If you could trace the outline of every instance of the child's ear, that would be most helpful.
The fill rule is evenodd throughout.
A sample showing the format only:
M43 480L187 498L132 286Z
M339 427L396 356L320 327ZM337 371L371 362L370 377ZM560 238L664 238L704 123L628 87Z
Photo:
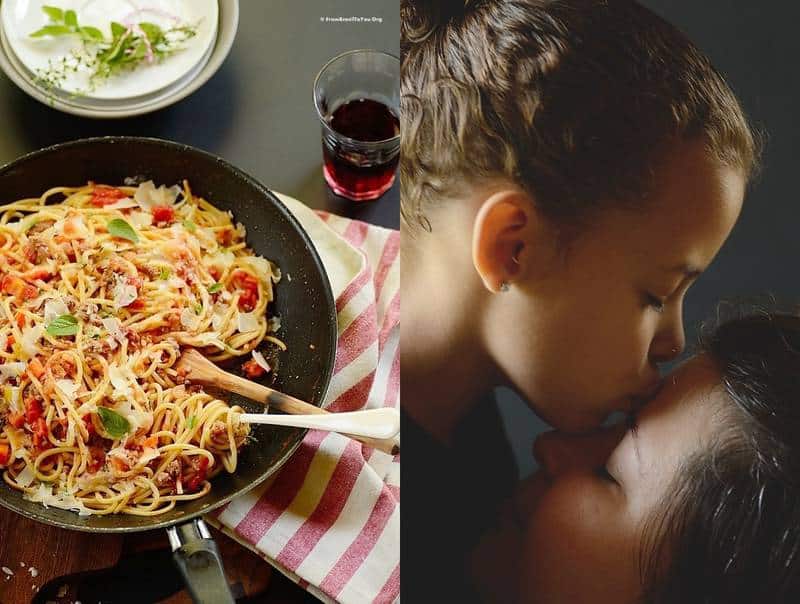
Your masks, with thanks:
M504 284L511 285L524 274L532 260L531 254L537 230L538 217L532 199L520 190L506 190L492 194L482 203L474 220L472 247L473 263L485 286L492 292L499 292Z

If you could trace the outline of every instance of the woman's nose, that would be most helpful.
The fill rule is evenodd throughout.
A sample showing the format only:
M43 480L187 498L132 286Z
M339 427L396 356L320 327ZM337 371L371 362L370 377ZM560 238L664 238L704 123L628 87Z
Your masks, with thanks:
M570 435L554 431L544 433L537 438L533 446L533 456L549 477L554 478L570 472L590 471L600 465L604 464L624 435L626 428L624 424L617 424L586 435Z
M672 361L682 353L685 347L685 335L682 317L682 308L679 304L672 312L673 314L663 326L656 335L650 347L650 359L653 364Z

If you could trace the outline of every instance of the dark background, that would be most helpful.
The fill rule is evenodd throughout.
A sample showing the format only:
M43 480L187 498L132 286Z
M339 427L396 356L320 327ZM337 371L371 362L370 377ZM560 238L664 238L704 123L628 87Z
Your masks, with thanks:
M797 159L800 142L800 38L797 31L798 11L794 2L738 0L729 1L643 0L644 4L685 32L710 58L727 79L754 125L767 135L762 172L748 192L741 216L729 239L711 266L687 293L684 316L688 346L694 340L700 322L713 317L719 300L760 298L769 292L785 303L800 302L800 194L800 163ZM508 436L514 448L521 476L529 475L537 467L531 455L532 438L546 428L519 399L504 389L498 397Z
M253 176L270 188L299 199L310 206L393 228L399 227L399 183L377 202L355 204L332 195L322 180L320 126L312 101L312 85L317 72L329 59L346 50L371 47L399 56L399 10L396 0L241 0L237 35L227 60L206 84L178 104L144 116L118 120L97 120L61 113L25 95L0 71L0 166L25 153L60 142L91 136L116 135L139 135L170 139L212 152ZM377 17L381 22L323 22L321 17Z

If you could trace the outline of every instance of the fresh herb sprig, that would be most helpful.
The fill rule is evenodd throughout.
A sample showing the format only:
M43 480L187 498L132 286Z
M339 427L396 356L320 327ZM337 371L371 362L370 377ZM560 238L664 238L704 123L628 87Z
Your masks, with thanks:
M129 27L117 22L110 22L110 37L106 37L99 28L80 25L75 11L52 6L42 6L43 10L50 20L48 24L29 35L33 38L75 36L81 40L81 48L73 51L71 55L50 61L47 69L39 70L37 77L38 83L49 91L61 86L68 76L82 68L89 71L90 89L79 94L89 92L109 79L125 71L131 71L141 66L159 62L183 48L183 43L198 34L196 26L186 25L164 29L153 23L141 22Z

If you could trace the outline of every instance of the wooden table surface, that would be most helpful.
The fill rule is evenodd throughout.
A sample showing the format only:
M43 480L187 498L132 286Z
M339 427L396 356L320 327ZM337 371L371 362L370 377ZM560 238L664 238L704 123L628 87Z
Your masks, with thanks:
M25 518L0 507L0 565L13 571L13 576L0 571L0 604L29 604L40 588L50 581L72 573L102 569L112 567L127 554L152 549L169 548L165 530L159 530L129 535L95 535L51 527ZM240 584L246 596L264 594L272 582L273 575L282 584L281 589L291 595L280 597L281 601L307 602L307 596L298 588L285 586L286 580L261 558L212 528L217 543L221 551L230 585ZM183 604L191 601L185 590L162 602L166 604ZM71 585L65 580L62 597L56 600L59 604L74 601L70 596ZM32 576L31 568L35 569L36 578ZM265 602L275 600L271 598L263 598ZM83 600L82 604L92 604Z

